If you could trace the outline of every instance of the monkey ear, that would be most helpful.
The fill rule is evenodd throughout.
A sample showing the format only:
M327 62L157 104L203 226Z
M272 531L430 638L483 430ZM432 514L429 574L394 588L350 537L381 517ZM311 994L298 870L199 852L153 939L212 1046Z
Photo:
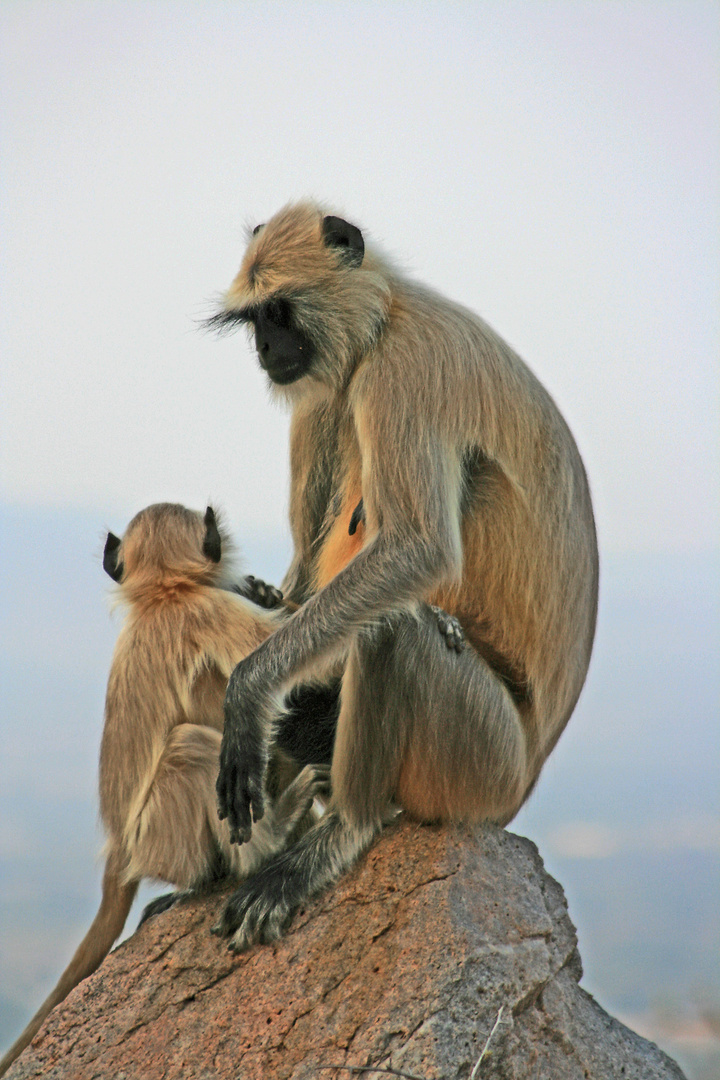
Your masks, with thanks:
M105 544L103 558L103 567L107 574L116 582L120 582L124 570L123 563L118 561L118 550L122 540L109 531Z
M357 529L360 524L365 524L365 515L363 498L361 498L352 514L349 525L348 532L350 536L355 535Z
M204 518L204 523L206 527L206 534L203 543L202 549L205 556L215 563L219 563L221 558L221 537L217 525L215 515L212 507L208 506Z
M356 268L362 264L365 248L364 241L361 231L355 226L338 217L332 216L325 216L323 223L323 235L326 245L339 250L346 265Z

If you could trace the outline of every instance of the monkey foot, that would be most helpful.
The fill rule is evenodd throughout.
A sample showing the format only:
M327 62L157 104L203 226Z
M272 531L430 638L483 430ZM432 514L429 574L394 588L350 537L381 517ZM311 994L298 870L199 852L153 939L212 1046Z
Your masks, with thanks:
M143 925L146 921L170 909L188 895L188 891L174 891L157 897L148 903L144 909L138 924L138 928Z
M285 865L286 860L281 855L240 886L230 898L218 922L210 931L217 936L229 937L228 950L239 953L258 943L268 943L281 937L295 911L303 901L302 890L297 888Z

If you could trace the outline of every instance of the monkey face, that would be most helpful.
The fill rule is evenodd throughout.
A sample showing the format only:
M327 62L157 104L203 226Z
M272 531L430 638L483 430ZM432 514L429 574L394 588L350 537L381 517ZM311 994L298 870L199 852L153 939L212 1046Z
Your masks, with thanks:
M255 341L259 362L274 383L281 385L291 384L309 372L315 355L315 348L311 339L300 329L294 325L292 303L286 299L274 298L261 305L249 316L255 330Z
M275 385L286 386L292 384L310 372L317 353L317 348L312 338L296 324L293 301L283 296L273 296L264 301L255 302L241 308L225 311L209 320L207 325L224 329L239 324L244 324L254 329L256 350L260 364Z

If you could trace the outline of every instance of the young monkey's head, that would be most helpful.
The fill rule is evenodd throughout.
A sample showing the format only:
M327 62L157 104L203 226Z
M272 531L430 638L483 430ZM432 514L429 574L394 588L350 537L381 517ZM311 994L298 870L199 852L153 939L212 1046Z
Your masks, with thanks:
M182 582L215 584L221 577L223 556L230 539L224 535L212 506L207 508L204 515L178 504L161 503L151 505L138 513L131 521L122 539L108 532L103 555L103 567L112 579L120 585L131 588L144 582L165 583L176 586Z

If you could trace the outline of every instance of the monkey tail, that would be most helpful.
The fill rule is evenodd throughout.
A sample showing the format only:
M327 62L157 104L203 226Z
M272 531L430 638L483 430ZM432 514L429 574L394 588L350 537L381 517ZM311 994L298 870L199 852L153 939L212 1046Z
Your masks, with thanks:
M117 850L111 850L106 862L103 878L101 903L93 922L59 981L20 1036L0 1060L0 1077L4 1075L14 1061L30 1043L48 1015L70 992L77 985L96 970L107 955L123 928L139 885L138 880L123 884L121 873L121 859Z

